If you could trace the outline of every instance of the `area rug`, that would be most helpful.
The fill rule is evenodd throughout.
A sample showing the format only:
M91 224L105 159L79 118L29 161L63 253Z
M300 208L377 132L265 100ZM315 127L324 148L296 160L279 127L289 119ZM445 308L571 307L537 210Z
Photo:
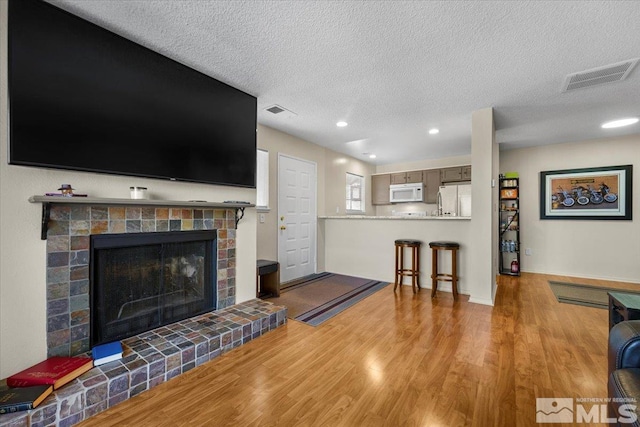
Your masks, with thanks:
M331 273L322 273L306 277L300 280L282 286L280 296L268 300L274 304L287 307L287 317L315 326L336 315L370 295L387 286L389 282L379 281Z
M640 294L640 291L635 291L624 289L603 287L563 282L549 281L549 284L554 294L559 302L564 303L580 305L605 309L608 309L608 292L617 292L635 294Z

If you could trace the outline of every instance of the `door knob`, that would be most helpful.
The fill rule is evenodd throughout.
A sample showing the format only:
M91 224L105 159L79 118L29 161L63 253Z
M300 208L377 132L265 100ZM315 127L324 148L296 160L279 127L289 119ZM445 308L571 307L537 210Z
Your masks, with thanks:
M280 225L280 230L286 230L286 226L282 225L281 227Z

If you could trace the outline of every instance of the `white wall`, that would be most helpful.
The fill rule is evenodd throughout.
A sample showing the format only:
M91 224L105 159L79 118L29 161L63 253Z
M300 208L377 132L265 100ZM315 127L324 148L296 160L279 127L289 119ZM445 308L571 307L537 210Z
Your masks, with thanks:
M403 163L398 163L387 165L380 165L376 167L376 173L386 173L417 170L432 169L452 166L469 165L472 161L471 155L465 155L463 156L449 157L445 158L420 160Z
M521 271L632 282L640 283L640 224L638 220L640 201L638 196L640 188L640 135L625 137L568 143L504 151L500 153L500 172L515 171L520 174L520 200L521 250L532 248L532 256L521 255ZM633 164L633 221L587 220L539 220L539 175L540 171L619 165Z
M374 170L374 166L351 157L333 151L266 126L258 125L258 147L269 152L269 212L264 212L265 222L257 224L257 253L259 259L277 260L278 216L278 154L284 154L297 158L315 162L317 166L317 207L318 215L335 215L337 206L341 215L345 213L346 202L345 197L346 171L365 176L366 214L373 215L374 209L370 201L370 176ZM325 271L323 233L319 229L317 250L318 258L318 271Z
M63 183L71 183L78 193L87 193L93 197L128 198L130 186L147 186L153 198L169 200L188 200L195 199L211 201L240 200L255 202L255 190L211 185L182 183L158 180L42 169L8 165L7 152L7 35L6 31L7 2L0 2L0 349L0 377L5 377L44 359L46 355L46 242L40 239L41 205L27 202L30 196L56 190ZM244 219L240 221L237 234L237 302L241 302L255 297L256 223L256 209L247 209Z
M497 187L492 187L492 180L497 178L497 165L494 166L497 150L494 139L494 124L492 107L472 112L472 139L471 143L472 159L472 211L470 249L470 269L475 277L471 289L470 302L492 305L495 292L496 270L494 261L497 256L496 234L497 230L497 214L496 199Z

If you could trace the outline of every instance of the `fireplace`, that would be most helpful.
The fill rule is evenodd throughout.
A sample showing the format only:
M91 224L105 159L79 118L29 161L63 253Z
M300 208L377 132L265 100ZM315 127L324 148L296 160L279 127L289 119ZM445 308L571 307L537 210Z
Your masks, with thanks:
M210 233L206 239L197 238L196 240L212 240L208 250L213 251L207 265L213 268L209 273L208 286L202 287L203 297L212 307L211 312L236 305L235 252L236 215L234 209L212 208L178 208L159 206L141 206L65 205L51 204L47 235L47 356L71 356L85 354L92 346L109 338L95 338L92 326L96 315L91 313L97 302L92 301L95 288L90 269L95 268L91 242L101 236L106 237L132 235L134 240L140 236L159 235L186 236L192 233ZM138 308L150 302L159 301L160 297L139 289L125 295L117 310L123 309L120 319L137 304ZM176 314L183 309L186 303L179 307L163 308L161 312L163 317L169 313ZM110 256L129 258L128 249L114 250ZM152 275L150 266L138 269L139 275ZM181 256L172 257L175 269L182 261ZM189 256L183 256L188 264L181 267L189 271ZM114 329L125 330L124 326L115 322ZM169 287L189 286L184 284L169 284ZM122 246L126 248L132 246L127 240ZM165 251L173 250L170 245L165 247ZM132 327L137 322L131 322L126 328ZM166 290L159 290L157 294L165 294ZM130 331L127 336L137 335ZM205 291L213 294L205 296ZM121 259L118 264L127 262ZM160 249L156 246L156 255ZM145 241L142 246L150 244Z
M181 318L186 309L205 312L139 333L127 331L128 338L120 339L126 354L122 359L96 367L55 392L33 410L1 415L1 426L73 425L209 361L286 323L286 309L258 299L236 303L236 211L225 204L221 206L173 207L149 201L140 206L118 199L116 205L109 204L110 199L75 199L57 198L43 206L43 230L46 234L47 273L47 356L86 356L95 340L111 338L91 338L95 305L93 293L98 292L93 279L94 270L103 270L103 275L115 288L103 292L108 304L118 308L107 310L106 321L116 325L136 310L145 319L127 323L126 330L149 321L176 315ZM114 261L115 267L104 267L104 259ZM138 267L125 267L134 258ZM205 304L211 304L212 309L206 311Z
M217 230L212 230L174 232L122 234L105 234L91 236L90 278L91 330L90 338L91 346L125 338L213 310L216 306L216 267L217 261L216 244Z

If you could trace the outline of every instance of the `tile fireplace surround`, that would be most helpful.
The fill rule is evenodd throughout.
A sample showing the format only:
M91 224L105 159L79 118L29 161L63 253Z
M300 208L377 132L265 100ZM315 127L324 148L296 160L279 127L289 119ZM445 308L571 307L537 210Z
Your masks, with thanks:
M56 391L35 410L0 415L0 426L70 426L191 369L286 323L286 309L257 299L235 305L235 235L236 213L234 209L151 206L68 205L52 203L47 235L47 343L48 355L86 355L89 349L89 236L93 234L154 232L200 230L217 230L217 310L166 326L123 340L124 359L97 367ZM7 386L0 382L0 389Z

